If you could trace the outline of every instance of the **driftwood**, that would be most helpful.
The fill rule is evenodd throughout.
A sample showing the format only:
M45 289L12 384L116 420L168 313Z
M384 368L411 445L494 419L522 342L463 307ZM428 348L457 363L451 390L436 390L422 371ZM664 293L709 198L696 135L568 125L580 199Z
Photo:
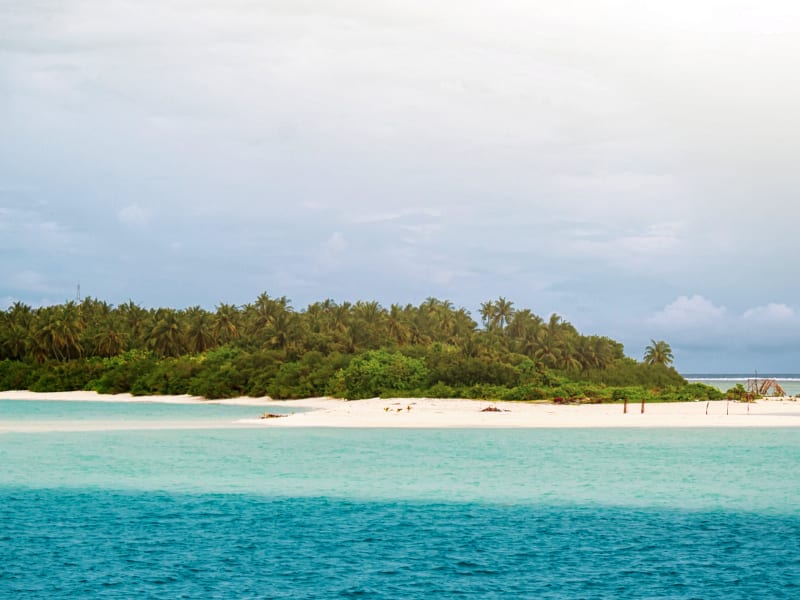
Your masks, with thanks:
M262 419L280 418L288 416L289 415L280 414L276 414L268 412L264 412L260 417Z
M747 384L747 391L754 394L762 396L767 396L771 395L778 396L786 396L785 390L781 387L775 379L769 378L764 379L748 379ZM770 391L774 392L770 395Z

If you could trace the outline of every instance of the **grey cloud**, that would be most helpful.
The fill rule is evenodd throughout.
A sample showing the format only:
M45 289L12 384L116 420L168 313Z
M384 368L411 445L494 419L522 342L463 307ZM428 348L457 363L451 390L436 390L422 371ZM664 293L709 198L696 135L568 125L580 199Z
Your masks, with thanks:
M767 0L754 14L751 3L710 1L636 5L623 0L563 2L424 2L202 1L103 3L6 2L0 9L0 84L0 178L2 296L40 298L41 292L11 289L12 273L37 272L48 282L79 280L108 300L185 304L248 300L263 289L292 296L297 304L327 296L413 301L436 294L473 307L490 296L504 295L544 313L557 310L600 333L619 335L632 348L643 347L656 324L647 318L688 290L727 306L726 324L733 320L752 348L741 315L774 316L798 294L797 284L785 275L796 239L798 174L793 141L800 133L796 110L800 86L785 74L797 71L799 13L795 5ZM769 285L752 285L736 273L758 272Z
M772 302L767 304L748 308L743 311L733 311L701 296L680 297L646 320L646 326L653 332L653 336L668 338L675 346L691 350L715 351L725 354L733 349L742 352L777 352L788 350L797 351L797 341L800 337L800 318L796 309L785 304Z

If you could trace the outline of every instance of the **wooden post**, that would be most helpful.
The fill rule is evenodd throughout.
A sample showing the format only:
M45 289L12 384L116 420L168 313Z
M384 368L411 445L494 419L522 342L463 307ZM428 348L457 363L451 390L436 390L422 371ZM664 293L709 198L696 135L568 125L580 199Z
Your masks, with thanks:
M643 395L641 405L641 414L644 414L645 410L645 399Z
M627 396L624 400L624 408L623 413L626 414L627 414L628 410L628 400Z
M707 401L706 409L705 414L708 415L708 413L710 401Z

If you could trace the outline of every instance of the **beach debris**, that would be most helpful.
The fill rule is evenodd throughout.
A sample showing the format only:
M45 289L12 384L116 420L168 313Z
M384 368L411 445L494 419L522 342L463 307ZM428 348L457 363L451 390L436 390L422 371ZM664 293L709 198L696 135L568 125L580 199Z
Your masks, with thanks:
M503 410L495 406L489 406L481 410L481 412L511 412L508 410Z
M786 392L775 379L771 378L760 379L755 378L747 380L747 391L753 394L761 396L786 396Z
M411 408L411 405L407 405L406 408L406 410L410 412Z
M577 398L554 397L551 401L555 404L580 404L582 403L581 399Z
M289 415L271 413L269 412L265 412L259 417L262 419L266 419L279 418L286 417Z
M386 412L390 411L390 407L384 407L384 411Z

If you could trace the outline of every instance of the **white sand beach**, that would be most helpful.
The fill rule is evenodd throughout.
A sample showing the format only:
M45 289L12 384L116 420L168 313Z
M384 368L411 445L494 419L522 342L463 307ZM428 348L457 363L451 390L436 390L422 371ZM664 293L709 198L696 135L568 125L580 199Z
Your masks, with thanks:
M663 428L704 427L800 427L800 402L790 398L761 400L749 404L723 401L646 404L642 415L639 404L630 403L626 415L621 404L558 405L547 403L495 402L480 400L417 398L371 399L354 401L326 398L280 401L264 398L239 398L223 400L210 400L189 396L157 396L135 397L128 394L103 395L92 392L37 393L25 391L0 392L0 400L42 400L65 401L195 403L208 403L253 406L253 418L212 424L143 422L135 424L137 428L280 427L403 428L623 428L659 427ZM290 412L295 409L306 410L280 418L263 419L259 416L271 406L280 406ZM57 429L66 431L105 428L102 424L63 424ZM131 423L108 423L108 429L131 428ZM0 420L0 430L9 431L19 430L16 426L7 427ZM28 432L36 429L35 423L22 428ZM489 406L499 411L483 412Z

